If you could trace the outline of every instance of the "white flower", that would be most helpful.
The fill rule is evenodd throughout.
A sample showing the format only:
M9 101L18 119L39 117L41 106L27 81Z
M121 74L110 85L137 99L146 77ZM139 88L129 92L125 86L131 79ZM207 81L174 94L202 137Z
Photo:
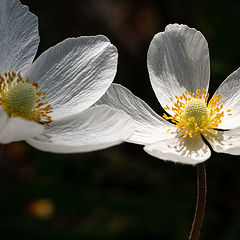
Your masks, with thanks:
M147 58L148 69L152 86L160 104L165 110L164 119L155 113L148 105L125 88L119 85L113 84L97 104L107 104L118 109L122 109L131 116L135 123L136 131L134 135L130 137L129 142L145 145L144 150L148 153L160 159L187 164L196 164L204 161L210 157L211 153L210 149L204 142L202 137L204 137L215 151L236 155L240 155L240 68L232 73L220 86L209 101L208 89L210 76L208 45L203 35L198 31L183 25L173 24L166 27L165 31L155 35L150 45Z
M118 54L116 49L105 36L96 36L73 38L67 39L46 51L33 62L39 44L38 23L38 18L28 10L27 6L22 5L18 0L0 0L0 60L0 143L9 143L14 141L25 140L33 146L39 149L54 152L81 152L101 149L119 143L127 138L132 130L129 117L123 111L115 110L107 106L99 106L91 107L107 90L114 78L117 68L117 60Z

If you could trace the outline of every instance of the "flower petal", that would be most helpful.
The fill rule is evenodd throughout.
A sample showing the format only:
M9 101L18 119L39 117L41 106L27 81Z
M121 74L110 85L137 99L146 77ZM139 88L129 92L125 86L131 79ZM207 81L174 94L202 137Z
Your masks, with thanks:
M28 140L28 143L38 149L45 151L60 153L65 153L84 152L97 150L109 147L120 143L127 139L134 129L131 124L131 119L122 111L118 111L106 106L94 106L80 113L66 117L66 118L58 120L52 123L48 129L39 137Z
M40 91L46 91L46 100L52 105L53 109L52 116L54 120L62 118L66 116L80 112L87 108L97 101L105 92L108 88L113 80L117 69L117 60L118 54L116 49L105 36L98 36L84 37L67 39L46 51L35 61L27 75L30 79L30 81L37 81L40 85Z
M221 120L223 121L218 126L219 129L232 129L236 127L240 126L240 68L239 68L235 71L225 79L214 94L218 94L222 97L220 101L223 106L224 116ZM227 111L230 108L231 112L229 112L230 116L229 116Z
M206 160L210 157L211 153L211 152L208 146L203 142L202 138L191 138L187 137L182 141L181 142L179 137L174 137L176 138L171 138L163 140L153 144L147 145L144 148L145 151L151 155L158 158L163 160L172 161L176 163L189 164L194 165L202 162Z
M38 135L44 131L44 126L33 121L31 121L21 118L17 117L13 117L11 118L5 122L4 126L0 129L0 143L4 144L28 139Z
M198 89L208 89L210 74L208 45L203 35L198 31L196 29L187 27L186 25L170 24L165 28L165 32L162 32L155 35L150 45L148 52L147 61L150 79L154 92L163 108L167 105L171 108L173 105L169 97L173 98L177 95L181 95L186 90L189 92L194 92ZM171 114L171 110L166 111Z
M212 135L214 134L209 135L209 133L206 137L206 138L212 147L214 151L222 153L226 153L234 155L240 155L240 127L226 131L217 131L216 129L217 135Z
M0 73L3 74L10 71L20 72L25 72L27 68L31 65L37 51L38 46L39 42L38 23L38 18L33 14L29 11L27 6L23 5L17 0L5 0L0 2L0 14L1 18L0 23L0 57L1 61L0 66Z
M145 102L136 96L130 91L124 87L118 84L112 84L111 86L105 94L96 104L105 104L117 109L120 109L124 111L133 119L135 127L135 131L133 135L127 141L139 144L146 144L153 143L160 140L165 137L170 136L167 130L172 128L174 126L168 122L155 113Z

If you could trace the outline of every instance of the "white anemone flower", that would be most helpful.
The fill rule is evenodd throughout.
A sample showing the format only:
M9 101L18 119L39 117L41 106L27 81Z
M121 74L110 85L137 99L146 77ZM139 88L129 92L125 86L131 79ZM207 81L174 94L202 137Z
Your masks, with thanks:
M99 106L91 107L106 91L116 75L118 54L116 49L105 36L92 36L66 39L43 53L33 62L39 44L38 23L38 18L28 10L27 6L23 5L17 0L0 0L0 78L0 143L4 144L16 141L25 140L31 145L41 150L65 153L90 151L105 148L121 142L126 139L131 132L130 119L123 111L113 109L108 106Z
M159 102L166 112L162 118L151 109L147 104L121 85L112 84L108 91L100 100L97 104L107 104L118 109L124 110L135 122L136 132L127 140L130 142L145 145L144 150L151 155L164 160L187 164L196 164L207 160L211 154L210 150L203 140L204 137L215 151L225 153L236 155L240 155L240 68L232 73L220 86L210 100L208 92L210 73L210 65L208 45L203 35L198 31L185 25L171 24L166 27L165 31L155 35L150 45L147 57L147 64L152 87Z

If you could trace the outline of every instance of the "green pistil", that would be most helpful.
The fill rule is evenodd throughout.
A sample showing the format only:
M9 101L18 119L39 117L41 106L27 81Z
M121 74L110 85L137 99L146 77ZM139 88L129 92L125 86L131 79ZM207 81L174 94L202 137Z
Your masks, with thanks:
M24 116L22 117L29 115L32 111L37 99L36 91L35 87L31 84L26 82L22 83L19 83L9 90L6 96L6 110L10 116L14 115L15 116Z
M208 118L208 110L204 101L199 99L194 99L196 98L192 99L187 103L185 108L184 111L184 116L186 120L193 119L194 119L193 121L199 126L201 126L203 122L207 120Z

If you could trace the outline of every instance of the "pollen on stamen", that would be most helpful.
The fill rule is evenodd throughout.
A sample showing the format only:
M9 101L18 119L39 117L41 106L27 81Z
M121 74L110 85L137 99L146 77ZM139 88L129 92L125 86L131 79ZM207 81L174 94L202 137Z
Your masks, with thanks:
M39 91L39 84L36 82L30 82L29 78L23 79L20 73L8 72L3 75L0 74L0 106L8 113L9 117L18 116L16 117L21 117L26 119L31 120L48 125L48 123L52 122L51 116L49 115L52 111L51 105L45 100L46 96L46 92Z
M178 96L175 96L175 99L171 98L170 99L173 103L173 107L166 106L165 110L172 110L173 113L171 117L164 113L163 116L166 120L169 120L175 124L174 126L178 127L178 132L182 134L182 139L183 139L189 136L190 138L195 137L199 137L202 135L207 136L207 134L212 134L216 135L217 133L214 129L221 123L221 119L224 115L223 107L220 102L222 96L215 94L208 102L209 95L204 88L201 90L197 89L195 93L184 91L182 95ZM228 116L232 115L231 114L231 109L226 110Z

